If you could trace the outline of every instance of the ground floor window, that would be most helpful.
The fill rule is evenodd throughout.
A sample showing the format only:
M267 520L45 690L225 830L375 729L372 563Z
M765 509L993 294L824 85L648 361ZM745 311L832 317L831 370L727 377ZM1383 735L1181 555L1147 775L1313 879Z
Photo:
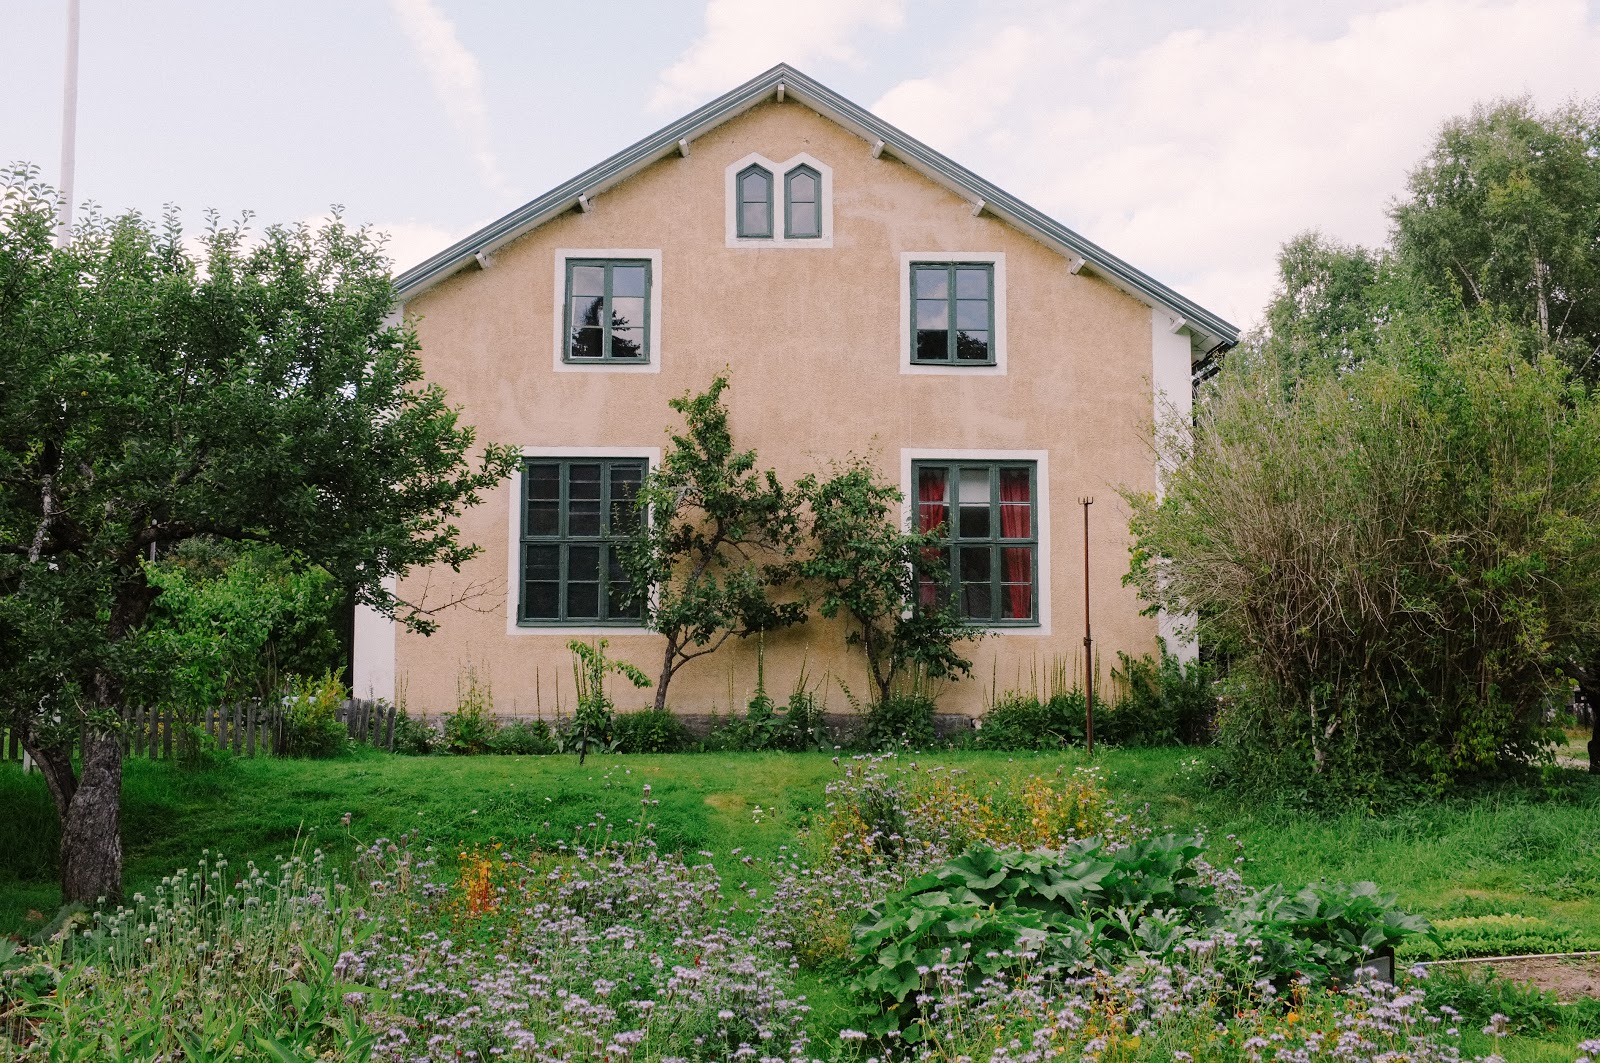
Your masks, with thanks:
M526 458L522 476L521 567L518 621L529 625L570 623L636 625L641 621L643 600L628 580L621 561L621 546L637 526L635 499L646 472L646 460L641 458L574 459Z
M953 600L960 615L971 623L987 625L1034 625L1038 623L1038 537L1036 463L1017 461L917 461L913 463L918 529L938 532L948 564L949 580L943 587L925 581L919 596L924 606Z

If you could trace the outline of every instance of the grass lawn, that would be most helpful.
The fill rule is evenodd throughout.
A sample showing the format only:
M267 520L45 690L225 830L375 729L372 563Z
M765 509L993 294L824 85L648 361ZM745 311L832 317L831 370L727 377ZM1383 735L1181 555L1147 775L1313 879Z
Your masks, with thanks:
M789 844L840 769L828 755L748 754L595 757L580 767L573 757L406 758L367 752L329 762L234 759L197 773L137 760L127 763L124 815L128 891L144 889L208 849L225 853L234 863L265 862L307 840L340 858L375 838L413 831L444 848L565 836L591 823L631 833L645 782L660 803L651 813L666 848L714 853L726 887L737 886L752 874L733 852L770 857ZM1511 921L1536 937L1573 948L1600 948L1600 784L1578 771L1563 772L1552 790L1512 789L1408 808L1392 814L1317 815L1280 808L1253 811L1208 790L1194 750L1105 752L1096 761L1124 807L1146 806L1148 822L1178 830L1205 830L1219 856L1231 834L1244 846L1246 882L1300 884L1320 878L1376 881L1413 910L1476 932L1474 921ZM0 764L0 932L28 933L54 912L54 815L41 778ZM986 773L1029 774L1084 763L1081 755L945 753L916 759ZM1572 1058L1566 1047L1517 1039L1516 1059ZM837 1002L833 987L816 978L807 988L823 1024Z

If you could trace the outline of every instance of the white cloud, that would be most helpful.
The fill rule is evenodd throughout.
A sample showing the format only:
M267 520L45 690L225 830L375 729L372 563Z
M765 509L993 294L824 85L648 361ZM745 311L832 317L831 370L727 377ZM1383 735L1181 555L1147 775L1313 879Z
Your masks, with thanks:
M707 0L704 33L677 62L662 73L650 103L656 112L702 103L781 61L800 65L816 60L855 61L858 57L850 39L863 30L895 30L904 23L905 0L812 0L808 3L775 4L767 0Z
M441 12L432 0L390 0L390 6L428 76L437 97L470 153L484 183L493 194L503 199L513 198L516 193L507 180L492 146L488 109L481 70L475 57L460 41L453 22Z
M1441 122L1481 101L1528 92L1542 108L1600 92L1600 33L1582 0L1403 0L1377 12L1351 16L1332 34L1313 35L1283 24L1252 22L1205 30L1184 30L1117 50L1086 41L1071 20L1038 20L989 34L991 45L935 77L905 82L886 93L873 109L960 159L974 159L984 174L1208 307L1242 324L1256 320L1273 286L1278 245L1299 230L1317 227L1342 240L1376 244L1387 235L1386 207L1405 191L1405 175L1426 150Z
M372 228L387 235L386 251L393 262L396 275L443 250L472 230L455 232L438 225L422 222L407 221L374 224Z

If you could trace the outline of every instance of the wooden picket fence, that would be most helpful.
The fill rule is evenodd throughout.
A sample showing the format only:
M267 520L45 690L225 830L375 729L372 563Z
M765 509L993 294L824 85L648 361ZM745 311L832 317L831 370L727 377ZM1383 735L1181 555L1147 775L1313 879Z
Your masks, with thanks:
M282 708L254 701L212 708L203 713L200 725L219 747L240 756L275 755L284 747L286 719ZM172 757L183 725L175 712L136 707L124 717L123 735L125 755L155 759ZM393 706L365 699L343 701L335 711L335 719L346 726L350 737L357 743L393 751L396 711ZM0 760L19 760L23 757L20 739L10 731L0 730Z

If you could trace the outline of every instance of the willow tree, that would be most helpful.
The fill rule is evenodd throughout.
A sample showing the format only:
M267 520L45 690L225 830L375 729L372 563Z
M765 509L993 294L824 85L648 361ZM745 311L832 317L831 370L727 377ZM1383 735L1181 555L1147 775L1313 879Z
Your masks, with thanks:
M213 222L191 242L174 216L158 226L135 214L84 218L64 247L53 246L55 195L24 168L0 177L0 712L40 767L61 820L60 881L67 902L120 895L122 743L119 728L131 692L154 682L141 645L158 588L147 559L191 538L273 543L302 564L321 566L361 601L424 631L431 621L385 589L385 580L418 565L460 564L475 553L451 521L512 469L513 454L493 445L472 461L473 437L439 388L423 383L415 335L390 319L395 297L379 238L336 220L320 228L272 226L255 235Z

